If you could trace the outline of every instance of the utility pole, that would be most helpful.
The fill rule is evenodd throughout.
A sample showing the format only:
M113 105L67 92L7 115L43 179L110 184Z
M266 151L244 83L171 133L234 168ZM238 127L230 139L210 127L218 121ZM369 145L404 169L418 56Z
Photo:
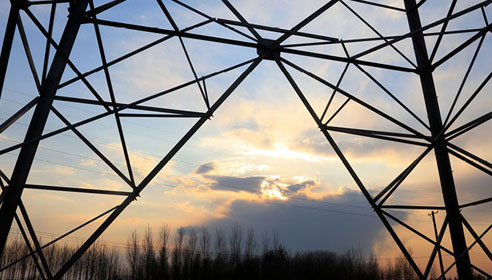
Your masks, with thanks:
M438 234L435 219L435 214L439 213L437 212L439 211L431 211L430 215L429 213L428 215L432 217L433 224L436 241L438 240ZM441 251L441 249L439 248L437 249L438 253L440 267L441 275L445 280L445 275L442 258Z

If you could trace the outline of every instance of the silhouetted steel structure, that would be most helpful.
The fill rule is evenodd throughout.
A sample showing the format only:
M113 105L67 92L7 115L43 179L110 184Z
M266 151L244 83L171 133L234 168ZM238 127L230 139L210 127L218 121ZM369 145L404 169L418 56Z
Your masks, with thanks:
M167 29L101 19L97 16L119 5L125 0L113 0L96 7L92 1L36 0L11 0L11 7L4 37L0 60L0 95L4 84L14 37L17 31L20 36L39 95L0 125L0 134L30 110L34 110L24 141L1 150L0 155L18 149L19 154L11 177L0 170L2 193L0 199L0 254L3 252L12 223L15 219L30 251L28 257L32 257L43 279L60 279L82 255L154 178L235 90L244 79L264 60L274 61L286 78L339 158L420 279L428 278L437 253L443 251L453 256L455 260L452 265L441 271L444 275L455 265L460 279L470 279L473 270L488 277L492 277L471 262L468 252L477 243L492 263L492 254L481 238L492 228L492 224L482 233L477 233L459 211L463 208L491 202L492 197L465 204L459 204L449 154L492 176L492 165L480 157L453 144L451 140L492 119L490 112L452 130L451 126L488 83L492 73L488 73L473 93L453 115L459 91L446 119L442 120L433 75L434 70L475 42L479 42L461 85L463 86L486 36L490 36L492 25L487 18L485 9L492 1L482 1L455 13L456 0L451 1L447 16L423 26L418 12L427 0L402 0L404 7L396 7L369 0L331 0L289 30L285 29L249 23L230 1L222 0L226 7L237 17L237 21L212 17L178 0L172 1L205 19L201 23L181 29L162 0L156 1L173 29ZM40 141L70 130L79 138L133 190L129 192L27 184L27 179ZM119 103L114 92L109 69L116 64L163 42L171 38L178 38L194 77L191 81L130 103ZM124 201L102 214L46 244L41 246L22 201L22 193L25 188L55 191L124 196ZM373 197L331 135L336 132L425 147L424 151L389 184ZM135 182L120 117L145 117L197 118L196 122L140 183ZM388 199L430 151L434 151L441 185L444 206L400 205L388 204ZM258 57L198 78L182 38L207 41L255 49ZM428 130L426 135L341 88L340 84L349 65L357 67ZM342 39L299 31L335 5L343 5L361 20L361 25L368 27L379 36L372 38ZM419 76L429 123L422 120L373 76L362 69L363 65L392 71L413 73ZM115 118L128 172L128 177L79 131L79 127L111 115ZM162 38L113 60L107 61L103 39L99 30L101 26L161 34ZM341 111L348 102L355 102L407 132L405 133L330 126L329 122ZM396 36L384 37L350 6L350 2L406 13L410 32ZM94 221L104 217L104 221L58 271L51 271L42 250ZM94 27L102 65L83 74L69 58L80 27L85 24ZM194 84L198 85L207 109L204 113L140 105L145 102ZM389 209L426 210L445 210L446 217L435 237L429 237L388 212ZM337 84L333 84L319 76L284 58L283 53L345 63L345 67ZM322 115L317 114L286 66L290 67L323 84L333 93ZM434 248L423 271L418 267L404 243L396 233L390 221L406 228L431 244ZM42 75L37 72L20 15L24 13L47 39ZM84 120L72 123L53 106L54 100L102 106L105 112ZM210 103L205 84L205 80L246 65L246 69L214 103ZM388 47L399 53L412 67L398 66L364 59L364 56ZM484 27L477 29L446 30L450 21L476 11L482 11ZM473 34L470 38L436 61L436 53L444 36L449 34ZM69 3L68 17L62 36L57 43L52 36L56 4ZM242 36L245 40L192 33L193 29L210 24L217 24ZM80 80L93 95L95 99L56 96L58 90ZM104 72L110 99L105 101L86 78L99 71ZM304 46L339 45L344 48L346 56L337 56L306 50ZM34 5L45 5L51 7L49 27L45 28L31 11ZM349 54L345 46L349 43L375 41L375 46L354 55ZM416 59L415 63L401 52L395 44L406 39L412 40ZM43 134L48 117L52 113L64 123L65 127ZM347 98L330 118L326 113L335 93ZM290 37L308 38L317 41L303 44L283 44ZM436 37L437 41L429 57L425 36ZM450 233L453 248L446 248L441 243L447 228ZM77 75L73 79L62 82L62 76L67 66ZM278 34L277 40L263 38L257 31L274 32ZM463 225L473 237L473 242L467 245ZM50 65L49 58L50 50L56 51ZM25 227L15 212L19 208ZM440 26L440 32L429 31ZM141 113L126 113L130 110L143 112Z

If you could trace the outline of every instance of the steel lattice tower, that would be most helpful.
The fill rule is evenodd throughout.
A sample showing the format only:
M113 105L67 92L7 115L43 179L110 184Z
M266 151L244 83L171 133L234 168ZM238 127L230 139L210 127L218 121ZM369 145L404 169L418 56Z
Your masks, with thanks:
M458 158L488 176L492 176L492 165L481 157L456 145L453 140L488 122L492 117L492 111L458 126L452 127L478 95L491 94L485 90L492 75L490 70L467 99L458 106L458 98L479 53L490 54L483 43L492 30L486 11L492 0L480 1L456 11L457 0L450 1L446 8L446 16L430 23L423 23L419 14L429 1L403 0L400 7L371 0L333 0L318 4L319 8L290 29L267 26L248 22L229 0L221 1L238 19L233 20L214 17L178 0L172 2L201 17L203 22L183 28L178 27L180 19L173 15L162 0L157 0L161 15L173 28L169 29L103 19L105 13L121 6L124 0L115 0L96 5L92 1L36 0L12 0L0 57L0 95L3 90L13 44L18 33L28 61L29 69L39 94L0 124L1 134L28 112L33 111L24 140L0 150L0 155L15 151L19 151L11 176L0 170L2 192L0 198L0 256L4 249L12 224L15 220L30 251L24 258L32 257L42 278L60 279L145 188L236 89L247 76L263 61L274 62L303 103L316 124L418 276L422 279L428 278L437 254L443 251L454 257L454 261L445 272L456 266L459 279L472 279L472 270L488 277L492 277L471 261L468 251L477 244L492 263L492 254L481 238L492 228L492 224L481 233L477 233L460 211L465 208L491 203L492 196L462 204L457 193L450 157ZM130 189L125 191L30 184L28 178L40 142L65 132L71 132L99 157ZM172 38L177 38L185 54L194 79L182 84L128 103L118 102L118 96L113 89L110 71L112 66L139 54ZM42 246L22 201L22 196L25 189L123 196L123 201L107 211ZM376 194L372 195L333 136L335 132L421 147L425 150L393 180ZM135 180L121 119L125 117L140 117L193 118L197 121L144 178L139 184ZM443 206L413 205L396 205L389 203L391 197L426 156L434 153L442 195ZM256 50L257 57L215 72L199 77L185 45L184 39L210 42ZM413 117L415 122L425 128L425 134L343 88L341 82L349 66L357 68L378 86L385 94ZM372 30L378 36L370 38L338 38L301 31L304 27L336 6L342 6L360 20L360 25ZM443 118L433 73L441 66L474 44L475 49L451 108ZM368 67L399 73L410 73L419 78L428 122L423 120L374 76L364 69ZM115 120L127 169L127 175L87 138L81 130L83 126L109 116ZM100 27L152 33L163 37L113 60L107 59ZM90 236L59 270L54 271L49 266L42 250L96 220L104 220ZM330 122L349 103L356 103L405 132L332 126ZM352 4L399 12L406 17L408 32L394 36L385 36L372 26L369 19L352 9ZM70 58L80 29L87 24L94 28L101 66L83 73ZM179 110L141 104L191 85L198 85L206 111ZM429 237L388 211L393 209L410 210L445 210L446 216L435 237ZM335 84L287 59L286 54L342 63L346 66ZM424 269L420 268L395 230L395 225L406 228L434 247ZM324 85L331 96L322 114L317 112L292 74L294 70ZM56 108L55 101L79 104L88 104L102 108L105 112L73 123ZM242 67L247 67L214 102L210 99L205 84L205 80ZM42 74L37 73L36 62L23 25L22 17L27 17L45 37L46 46L34 46L44 53ZM448 24L472 13L483 15L481 28L448 30ZM370 54L387 49L397 52L410 66L395 65L365 58ZM82 83L94 98L90 99L57 95L57 91L76 82ZM440 58L436 55L444 38L454 34L468 34L468 38ZM200 33L193 30L212 24L236 33L243 40ZM59 39L53 35L55 14L64 12L55 6L68 4L69 8L63 31ZM89 76L103 71L110 99L106 99L92 86ZM346 55L341 56L311 51L308 46L332 45L342 47ZM45 6L51 8L49 24L45 27L32 11L35 6ZM356 54L349 53L346 46L361 42L372 42L376 44ZM65 126L46 133L45 128L49 116L58 118ZM329 117L327 112L334 95L347 98ZM414 60L406 56L397 45L405 41L412 46ZM447 248L441 243L447 231L450 235L453 248ZM287 44L289 38L310 39L309 43ZM61 80L67 68L74 72L76 77L68 80ZM276 33L276 39L263 38L260 31ZM428 38L435 39L433 47L429 48ZM465 232L473 237L472 242L466 241Z

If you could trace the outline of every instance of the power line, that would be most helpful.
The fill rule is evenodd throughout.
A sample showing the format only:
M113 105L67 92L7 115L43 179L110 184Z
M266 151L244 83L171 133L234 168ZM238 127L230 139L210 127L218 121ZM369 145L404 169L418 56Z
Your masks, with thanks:
M194 165L198 165L202 163L197 162L193 162L185 161L177 159L173 159L173 161L180 162L187 164ZM140 153L152 156L156 158L161 158L161 155L159 155L145 151L139 151L139 154ZM72 154L74 156L86 158L98 161L101 160L98 158L94 158L78 155ZM79 140L79 138L73 135L69 134L60 134L66 137L68 137ZM102 142L97 140L91 140L95 143L97 143L103 145L108 145L109 143ZM429 191L441 194L441 192L437 190L431 189L424 189L425 191ZM406 189L402 191L413 193L421 193L419 192ZM56 151L60 153L70 154L65 152L53 149L51 150ZM28 125L16 122L15 124L26 126ZM160 138L153 136L148 136L155 139L160 139ZM121 167L126 167L122 165L117 163L115 164ZM222 155L227 156L231 156L228 154L222 153ZM99 124L99 125L107 127L110 127L105 125ZM201 149L203 148L195 147L195 149ZM20 142L15 142L18 143L22 143ZM401 187L400 190L402 190ZM7 140L9 139L4 139Z
M262 202L274 205L289 206L307 209L336 213L343 214L365 216L374 217L376 216L366 214L362 214L358 213L333 210L323 208L319 208L297 205L276 203L267 201ZM80 167L67 165L53 161L36 158L35 160L69 167L82 170L101 174L112 175L117 176L113 173L108 173ZM324 201L318 201L316 202L332 205L346 206L350 207L363 208L363 207L356 205L332 203ZM228 186L220 184L215 184L225 188L226 188L251 192L251 190L241 188L232 186ZM293 199L305 201L310 201L315 202L312 200L307 200L300 198L293 197L289 197L289 199ZM160 183L159 185L171 188L175 188L178 186L169 185Z
M95 114L96 112L75 106L70 106L72 105L64 103L60 105L91 113ZM202 163L197 162L193 162L185 161L173 158L173 161L179 162L191 165L198 165ZM159 155L145 151L139 150L139 153L149 155L158 159L162 157L162 155ZM143 133L146 136L160 141L164 140L170 143L176 143L170 140L164 139L148 134ZM9 88L5 88L8 90L31 97L33 97L32 95L26 92L16 90ZM187 147L191 147L195 149L202 151L213 152L202 147L195 147L192 145L187 145ZM400 187L398 190L401 191L420 194L421 192L404 189ZM425 188L424 191L430 191L436 193L443 194L440 190ZM61 134L64 136L79 140L79 138L73 135L69 134ZM97 140L92 140L92 141L101 145L108 145L109 143L102 142ZM230 154L213 151L215 155L216 154L220 154L227 157L230 157ZM113 128L110 126L99 123L95 123L98 125L104 127ZM140 123L135 123L133 124L139 127L146 126ZM99 158L84 157L89 159L99 161ZM15 103L22 104L22 103L14 101L8 99L4 99ZM52 151L56 151L61 153L65 152L52 149ZM83 157L85 156L77 155L73 154L72 156ZM116 163L120 167L127 167L123 165ZM138 170L144 170L137 167L132 167ZM23 125L27 127L27 124L21 124ZM405 201L401 203L406 204ZM359 206L359 208L365 208L360 206Z
M364 216L376 218L376 215L365 214L321 208L312 207L300 205L286 204L277 203L269 201L262 201L266 203L279 206L289 206L298 208L342 214ZM100 174L108 175L117 177L116 173L99 171L87 168L83 168L78 166L70 165L63 163L50 160L42 159L36 156L35 160L44 162L68 167L81 170L95 173ZM367 207L352 204L338 203L309 199L298 197L289 197L289 199L304 201L313 202L330 205L343 206L363 209L367 209ZM250 193L253 192L249 189L226 185L215 182L213 185L235 190L245 191ZM98 160L100 159L83 156L49 148L43 147L39 148L45 149L43 148L61 153L82 158L86 158L94 160ZM161 186L172 188L176 188L178 186L169 185L160 183ZM407 220L424 221L423 219L410 219L409 220L407 216ZM188 164L195 164L189 162L179 161ZM474 220L483 221L485 220L472 219L468 220ZM14 142L13 140L5 139L5 140ZM77 139L79 139L74 136L70 136ZM8 153L12 155L17 155L12 153ZM140 168L135 167L136 170Z

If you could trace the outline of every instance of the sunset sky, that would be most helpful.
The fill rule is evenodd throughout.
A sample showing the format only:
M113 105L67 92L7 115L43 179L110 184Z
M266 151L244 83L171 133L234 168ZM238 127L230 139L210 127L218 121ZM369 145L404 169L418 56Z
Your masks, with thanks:
M102 239L114 244L124 244L130 232L150 226L157 229L166 222L174 230L180 226L230 229L235 223L245 228L254 227L259 238L264 232L278 231L282 242L292 250L333 250L339 252L358 246L386 261L400 256L399 250L293 89L274 61L264 59L224 103L103 235ZM87 147L73 132L68 131L41 141L27 184L131 191L130 187ZM339 87L426 136L431 134L421 122L428 123L418 74L363 66L362 70L350 64ZM174 37L109 68L117 102L129 103L195 79L178 39ZM122 202L125 197L70 193L27 189L23 192L23 201L40 236L48 240L73 228ZM376 195L424 151L422 147L333 132L333 137L371 194ZM377 33L365 25L350 9L357 12L384 36L404 34L410 32L405 13L350 1L336 4L299 31L343 39L379 37ZM150 118L120 117L137 185L196 122L197 118ZM238 11L251 23L290 29L320 7L320 1L231 1ZM17 32L0 101L0 123L38 95L20 38ZM198 78L258 57L255 49L184 38L184 42ZM430 152L390 198L390 204L443 205L434 154ZM442 117L445 119L480 40L476 41L436 69L434 76ZM128 171L113 114L78 128L127 177ZM155 1L127 1L99 15L99 19L173 29ZM450 156L460 204L491 197L492 177L455 157ZM152 33L100 26L107 59L111 60L165 36ZM329 124L335 126L409 133L351 100ZM84 24L80 30L70 58L81 73L101 66L93 24ZM207 108L196 83L142 104L152 106L206 113ZM488 31L452 116L459 109L492 71L492 38ZM336 85L346 63L282 53L282 57ZM317 113L320 117L333 91L328 87L284 64ZM490 146L492 123L488 122L455 139L452 143L489 161L492 157ZM451 130L490 112L492 86L490 80L452 126ZM73 124L106 111L102 106L76 104L58 100L53 105ZM26 14L20 12L38 72L42 73L46 40ZM212 105L250 64L205 80ZM449 23L447 30L482 28L491 23L492 9L491 5L483 9L490 23L485 23L482 11L478 9ZM433 249L430 245L402 227L393 225L420 265ZM0 135L0 151L22 141L32 115L32 110ZM491 223L492 203L465 209L462 213L480 235ZM429 236L434 237L429 211L390 211ZM359 59L408 68L416 68L393 49L387 47ZM215 18L238 20L221 1L194 1L185 3ZM164 0L166 5L181 30L206 19L171 1ZM420 9L423 26L447 16L449 1L427 1ZM215 23L210 23L189 32L249 42L253 41ZM433 61L437 61L477 32L445 35ZM80 80L58 90L57 95L96 100ZM110 100L103 70L89 76L87 80L106 102ZM291 48L343 57L347 56L341 44ZM0 169L10 178L19 150L0 154ZM473 262L491 274L492 263L476 245L470 253ZM53 34L58 42L65 23L67 5L59 4ZM361 43L345 43L349 55L355 55L380 43L370 41ZM38 5L29 8L47 29L50 6ZM414 64L415 60L411 39L406 39L394 45ZM366 71L414 112L416 118L398 104L361 70ZM4 0L0 4L0 31L5 30L10 4ZM74 234L70 241L81 242L98 226L98 222ZM337 92L326 115L330 117L347 98ZM66 126L52 112L44 133ZM283 45L312 42L317 40L292 35ZM455 13L482 1L457 1ZM376 2L403 8L403 0L386 0ZM280 34L258 30L262 38L277 39ZM77 75L67 66L61 83ZM429 52L433 49L437 36L428 36L426 41ZM485 244L492 244L492 232L484 237ZM436 214L438 225L442 224L444 211ZM444 253L445 263L450 264L453 258ZM451 248L448 232L443 244ZM440 24L427 32L440 32ZM247 28L235 27L250 36ZM95 1L96 7L109 1ZM467 233L467 244L473 241Z

